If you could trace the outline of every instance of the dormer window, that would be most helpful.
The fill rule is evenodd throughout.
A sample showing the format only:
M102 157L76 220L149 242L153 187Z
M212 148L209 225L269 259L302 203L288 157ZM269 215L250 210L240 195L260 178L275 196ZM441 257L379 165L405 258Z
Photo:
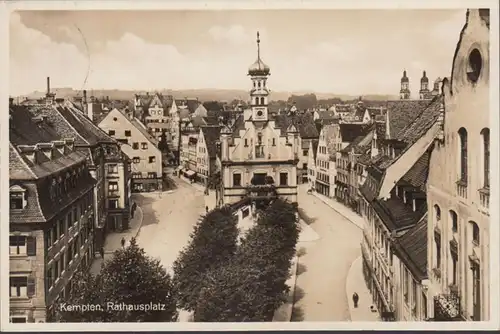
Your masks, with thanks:
M17 185L10 187L10 209L13 210L20 210L25 208L27 203L26 198L26 190L23 188Z

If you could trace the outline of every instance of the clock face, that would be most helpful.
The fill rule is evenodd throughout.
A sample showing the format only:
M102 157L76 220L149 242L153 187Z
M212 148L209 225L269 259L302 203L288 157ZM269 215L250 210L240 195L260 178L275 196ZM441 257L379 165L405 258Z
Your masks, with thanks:
M263 114L263 113L260 109L258 112L257 110L257 115L260 116L264 115Z

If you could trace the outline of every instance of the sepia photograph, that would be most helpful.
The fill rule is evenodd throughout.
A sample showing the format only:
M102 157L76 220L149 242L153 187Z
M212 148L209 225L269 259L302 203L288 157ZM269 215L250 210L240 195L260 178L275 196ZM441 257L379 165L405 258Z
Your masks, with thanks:
M14 330L35 322L41 331L51 324L78 323L61 329L74 330L90 323L130 323L129 330L139 323L265 323L281 329L287 323L326 323L323 329L338 329L337 323L370 324L367 328L408 329L412 322L435 329L443 322L456 329L475 322L498 324L498 225L498 208L498 156L498 127L490 115L498 112L498 71L498 3L482 7L403 8L398 6L378 8L283 8L193 7L97 8L58 5L55 1L45 8L12 8L9 12L5 53L7 65L8 122L2 124L10 155L2 154L2 171L9 171L2 201L2 250L9 267L2 279L3 320Z

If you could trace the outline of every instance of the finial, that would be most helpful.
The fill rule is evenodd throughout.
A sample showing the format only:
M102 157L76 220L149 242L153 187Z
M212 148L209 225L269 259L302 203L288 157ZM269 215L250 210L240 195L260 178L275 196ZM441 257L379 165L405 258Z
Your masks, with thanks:
M426 71L424 69L423 73L423 77L426 77Z
M257 43L258 51L257 49L258 53L258 59L260 59L260 35L258 30L257 33Z

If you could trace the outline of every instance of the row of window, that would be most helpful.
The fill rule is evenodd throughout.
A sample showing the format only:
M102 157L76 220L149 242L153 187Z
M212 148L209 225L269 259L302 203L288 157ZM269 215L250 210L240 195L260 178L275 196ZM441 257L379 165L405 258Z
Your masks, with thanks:
M326 169L329 169L330 165L330 163L329 162L318 159L317 158L317 162L316 163L318 167Z
M143 175L144 174L140 172L136 172L131 174L133 179L148 178L155 179L153 178L158 178L156 172L148 172L145 178Z
M51 248L55 244L64 237L68 230L78 222L80 218L86 211L91 204L92 204L93 196L90 191L84 198L82 198L79 204L75 205L71 211L67 213L65 217L57 220L53 227L50 228L45 231L45 242L47 249Z
M50 290L56 283L57 285L58 280L64 276L66 270L71 266L73 261L79 256L79 251L82 246L88 241L88 230L82 230L82 232L76 236L72 240L68 242L67 246L62 253L59 258L55 259L47 266L46 277L47 290Z
M478 224L472 221L469 221L470 229L472 238L472 242L473 242L479 245L480 239L480 230ZM456 212L452 210L449 210L449 214L450 230L454 233L458 233L459 229L458 222L458 216ZM436 204L434 207L434 216L436 225L439 227L441 226L441 222L442 216L440 207Z
M466 129L462 127L458 130L459 142L459 181L467 186L468 180L468 134ZM481 161L483 173L482 178L482 186L485 188L489 188L490 184L490 132L489 128L484 128L480 133L481 138L482 142L480 149L481 154L482 158Z
M316 179L323 182L328 184L330 183L330 179L329 175L318 172L317 173Z
M132 162L135 164L139 164L141 161L141 157L133 157ZM156 163L156 157L154 156L149 156L148 159L148 163Z
M318 152L321 154L327 154L327 150L326 146L319 146L318 148Z
M131 130L124 130L124 133L125 137L131 137ZM110 136L114 136L116 135L116 131L114 130L108 130L108 135Z

